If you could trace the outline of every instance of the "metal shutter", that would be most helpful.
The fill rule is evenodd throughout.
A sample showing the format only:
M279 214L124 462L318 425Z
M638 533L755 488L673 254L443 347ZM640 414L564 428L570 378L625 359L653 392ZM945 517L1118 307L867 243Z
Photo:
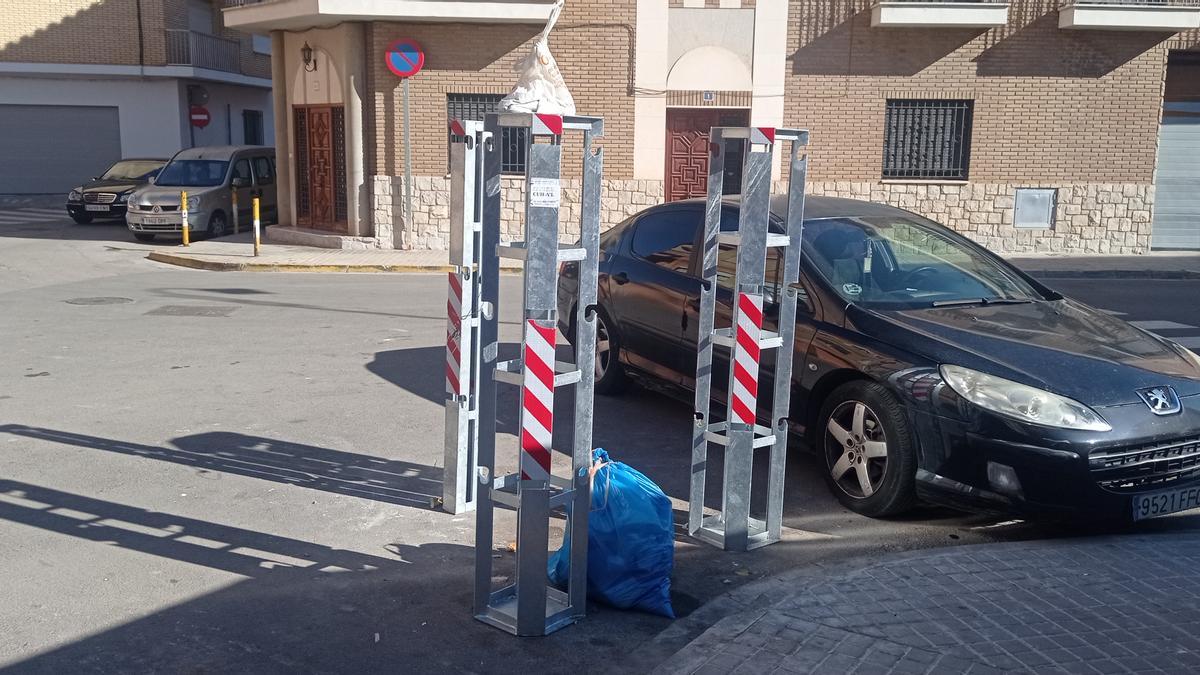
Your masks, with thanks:
M101 173L121 157L118 107L14 105L0 105L0 159L0 193L30 194L41 193L65 193L90 177Z
M1160 131L1152 237L1152 247L1156 249L1200 249L1200 103L1166 103Z

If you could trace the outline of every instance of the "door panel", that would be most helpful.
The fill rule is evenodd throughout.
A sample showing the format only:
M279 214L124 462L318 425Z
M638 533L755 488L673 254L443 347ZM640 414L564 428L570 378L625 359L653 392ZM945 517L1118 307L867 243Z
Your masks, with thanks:
M683 361L680 355L683 325L683 304L688 295L698 293L699 281L688 274L696 224L702 213L698 208L652 210L634 224L628 245L630 254L616 257L609 274L609 287L614 317L620 327L620 335L629 363L678 384L683 376Z
M260 217L264 222L268 219L268 213L276 215L277 199L277 190L274 170L269 156L255 156L252 160L255 177L255 186L261 200L260 206L261 210Z
M16 105L4 104L0 106L0 164L0 193L65 193L89 178L101 174L122 156L118 107L92 106ZM10 84L9 88L16 91L20 85Z
M746 126L749 122L749 111L740 109L690 108L668 109L667 118L667 131L666 202L705 196L707 192L709 130L714 126ZM740 192L741 163L743 145L739 140L727 143L726 169L723 185L725 194L736 194Z
M343 106L308 106L295 108L295 127L297 158L297 220L300 225L328 231L345 232L345 207L345 171L343 133Z

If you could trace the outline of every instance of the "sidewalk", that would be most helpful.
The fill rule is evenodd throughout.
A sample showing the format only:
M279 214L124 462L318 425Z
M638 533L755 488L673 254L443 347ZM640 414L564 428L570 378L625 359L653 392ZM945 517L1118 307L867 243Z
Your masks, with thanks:
M853 672L857 673L1144 672L1200 672L1200 571L1185 562L1200 556L1200 533L1164 533L1025 543L972 545L889 557L886 561L819 570L795 570L735 591L745 609L722 619L655 670L664 674Z
M1009 261L1034 276L1047 279L1091 278L1184 279L1200 278L1200 252L1162 251L1139 255L1031 255L1005 256Z
M294 245L263 243L258 257L253 256L252 234L242 233L213 240L193 241L189 247L166 245L138 245L147 251L149 260L191 268L218 271L344 272L447 272L455 269L448 263L448 251L422 251L379 249L331 249ZM520 269L520 261L502 260L501 268ZM269 242L269 227L264 241Z

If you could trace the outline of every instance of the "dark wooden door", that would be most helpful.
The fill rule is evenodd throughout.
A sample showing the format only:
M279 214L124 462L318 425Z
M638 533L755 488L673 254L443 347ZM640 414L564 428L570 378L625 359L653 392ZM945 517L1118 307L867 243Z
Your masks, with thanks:
M714 126L745 126L749 124L749 111L742 109L690 108L677 108L667 110L666 167L666 200L670 201L705 196L707 191L709 129ZM741 142L731 142L727 150L724 190L726 194L740 193L741 161Z
M342 133L344 114L342 106L297 106L294 111L295 129L297 184L297 219L300 226L343 233L346 228L345 193L344 137Z

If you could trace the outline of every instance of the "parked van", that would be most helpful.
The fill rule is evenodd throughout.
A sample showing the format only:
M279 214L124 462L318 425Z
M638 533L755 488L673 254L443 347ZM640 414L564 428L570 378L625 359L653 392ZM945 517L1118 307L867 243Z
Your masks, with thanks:
M233 231L232 195L236 190L240 228L243 232L252 227L252 197L259 196L261 223L278 221L275 154L274 148L257 146L219 146L182 149L162 169L152 183L139 188L129 196L126 214L127 225L138 241L151 241L159 234L181 235L182 226L180 207L181 192L187 191L189 228L191 233L219 237Z

